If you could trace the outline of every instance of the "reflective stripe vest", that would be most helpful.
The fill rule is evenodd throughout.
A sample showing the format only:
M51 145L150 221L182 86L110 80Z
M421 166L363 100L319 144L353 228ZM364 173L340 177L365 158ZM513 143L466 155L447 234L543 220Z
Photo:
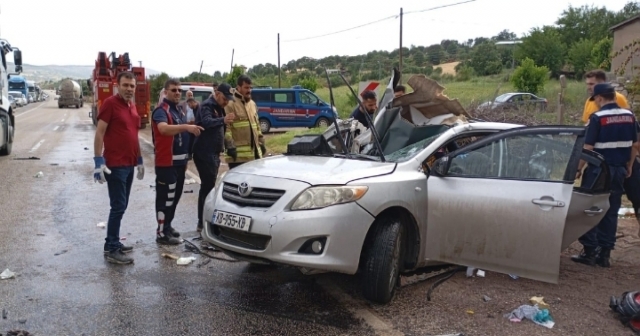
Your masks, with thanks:
M157 123L153 120L152 139L154 144L155 160L155 167L164 167L179 166L187 164L188 160L189 135L182 132L174 136L168 136L162 135L159 131ZM162 102L154 112L161 108L166 113L168 125L183 124L180 119L174 120L168 103Z
M255 102L251 100L247 101L240 95L235 92L235 101L230 102L225 109L226 114L234 113L236 117L232 123L227 126L225 134L225 148L230 149L236 148L237 156L236 160L226 153L225 160L228 163L241 163L250 161L261 158L263 154L260 148L260 144L263 144L263 136L260 130L257 112L257 108Z

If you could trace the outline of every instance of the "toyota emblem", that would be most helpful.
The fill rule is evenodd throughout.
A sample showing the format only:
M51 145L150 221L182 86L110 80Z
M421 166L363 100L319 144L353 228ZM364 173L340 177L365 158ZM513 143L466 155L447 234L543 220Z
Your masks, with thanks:
M252 189L245 181L238 186L238 192L241 197L246 197L250 195L252 190Z

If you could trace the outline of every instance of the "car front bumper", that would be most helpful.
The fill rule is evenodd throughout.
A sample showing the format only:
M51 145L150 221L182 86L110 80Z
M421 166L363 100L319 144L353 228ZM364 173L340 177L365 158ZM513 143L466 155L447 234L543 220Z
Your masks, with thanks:
M254 176L254 180L249 183L254 186L266 185L277 186L286 191L279 201L267 208L240 206L222 198L222 185L215 195L210 195L205 205L203 239L221 249L232 257L258 263L263 262L276 263L317 270L353 274L357 271L362 247L369 228L375 218L355 202L337 205L315 210L295 211L284 210L298 194L310 186L305 183L289 180ZM234 214L251 217L249 232L212 224L213 209ZM317 240L322 247L320 252L314 252L310 247ZM228 174L224 181L229 181L233 177Z

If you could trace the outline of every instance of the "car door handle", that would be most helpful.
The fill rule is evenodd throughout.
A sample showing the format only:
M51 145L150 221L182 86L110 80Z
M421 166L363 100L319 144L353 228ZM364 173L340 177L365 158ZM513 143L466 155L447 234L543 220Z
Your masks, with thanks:
M603 209L597 208L590 208L592 209L588 209L584 210L584 213L588 215L592 215L601 214L603 211Z
M533 199L532 202L533 203L538 205L556 207L564 207L565 205L565 203L561 201L557 201L538 199Z

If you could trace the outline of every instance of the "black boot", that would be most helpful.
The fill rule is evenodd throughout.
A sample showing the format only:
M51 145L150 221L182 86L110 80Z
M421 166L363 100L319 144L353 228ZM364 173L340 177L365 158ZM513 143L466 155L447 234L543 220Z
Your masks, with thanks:
M584 247L580 255L575 255L571 257L571 260L575 262L580 263L591 266L595 266L596 264L597 251L596 248L592 247Z
M599 255L596 260L596 264L600 266L605 268L609 268L611 266L610 261L610 255L611 249L603 248L600 251Z

